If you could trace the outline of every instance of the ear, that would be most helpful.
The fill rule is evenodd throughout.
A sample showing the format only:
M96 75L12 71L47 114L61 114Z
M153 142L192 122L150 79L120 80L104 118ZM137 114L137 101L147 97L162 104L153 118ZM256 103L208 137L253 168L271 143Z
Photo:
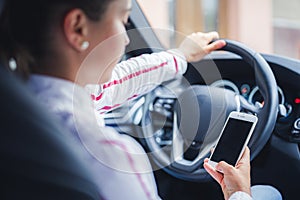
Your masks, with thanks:
M87 17L82 10L78 9L74 9L70 11L69 11L66 16L65 16L63 25L64 33L70 46L71 46L76 50L80 52L84 51L87 47L86 45L88 32L88 23L87 25L88 20Z

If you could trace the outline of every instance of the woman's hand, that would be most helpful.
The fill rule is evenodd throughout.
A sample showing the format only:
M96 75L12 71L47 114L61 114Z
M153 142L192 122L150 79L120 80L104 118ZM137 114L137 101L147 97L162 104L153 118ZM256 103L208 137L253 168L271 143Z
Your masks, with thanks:
M225 41L223 40L219 40L212 43L210 43L212 40L220 38L217 32L212 32L206 33L198 32L187 36L181 43L178 49L185 57L188 63L189 62L194 62L198 61L204 57L205 55L226 45Z
M226 200L234 193L238 191L247 192L250 196L251 194L250 189L251 185L250 180L250 151L248 147L247 146L243 154L236 167L234 167L230 165L223 161L219 162L216 166L216 170L211 166L208 163L208 159L206 158L204 162L204 167L207 171L220 185L222 189L224 196Z

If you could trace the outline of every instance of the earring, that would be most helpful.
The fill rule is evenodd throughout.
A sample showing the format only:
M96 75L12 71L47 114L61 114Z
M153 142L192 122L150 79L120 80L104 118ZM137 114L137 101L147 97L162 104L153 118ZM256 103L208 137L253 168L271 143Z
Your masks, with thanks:
M9 68L13 71L15 71L17 68L17 64L15 59L14 58L10 58L9 61Z
M81 45L81 50L86 50L89 46L89 42L88 41L84 41Z

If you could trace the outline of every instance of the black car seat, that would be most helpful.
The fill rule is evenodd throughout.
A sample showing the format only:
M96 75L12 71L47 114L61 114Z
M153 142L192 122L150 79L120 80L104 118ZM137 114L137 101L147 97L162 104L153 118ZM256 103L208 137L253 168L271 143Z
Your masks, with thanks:
M101 199L96 186L84 163L80 160L80 154L71 141L64 132L65 130L56 123L54 116L42 109L42 107L32 96L25 86L14 76L0 65L0 159L0 179L1 183L0 196L1 200L11 199L50 200L65 200L70 199L74 200L91 199ZM0 0L0 11L4 1Z
M80 153L63 132L66 131L54 123L56 119L42 109L41 105L31 97L30 92L13 76L0 66L0 131L1 135L0 144L0 173L1 189L0 200L9 199L61 199L65 200L70 199L74 200L79 199L100 199L96 186L93 181L84 164L80 159Z

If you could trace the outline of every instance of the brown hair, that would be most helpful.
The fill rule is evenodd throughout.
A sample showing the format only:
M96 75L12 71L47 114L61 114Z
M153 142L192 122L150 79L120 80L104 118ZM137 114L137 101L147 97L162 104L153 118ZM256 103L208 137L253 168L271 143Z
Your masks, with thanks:
M48 45L51 40L51 27L56 23L61 23L66 13L73 9L78 8L84 12L90 20L99 21L104 14L109 4L112 0L8 0L5 4L0 19L0 59L3 65L7 67L10 71L9 60L13 59L17 65L15 72L25 78L27 77L29 73L37 67L36 65L35 58L42 57L47 54L47 50Z

